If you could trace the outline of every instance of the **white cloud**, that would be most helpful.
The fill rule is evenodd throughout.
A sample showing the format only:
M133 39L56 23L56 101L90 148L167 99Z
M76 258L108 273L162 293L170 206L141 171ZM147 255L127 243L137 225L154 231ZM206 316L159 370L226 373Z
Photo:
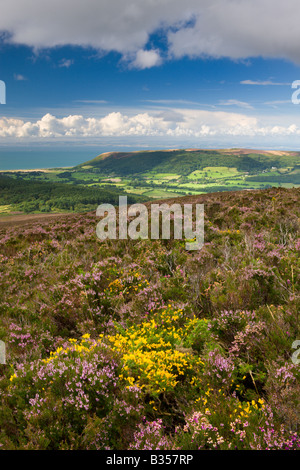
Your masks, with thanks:
M105 104L109 103L105 100L89 100L81 99L79 100L74 100L74 102L82 103L87 104Z
M0 30L6 33L6 40L18 44L24 44L37 49L67 45L90 46L100 51L117 51L125 57L132 53L134 63L142 69L160 64L162 55L157 50L149 51L146 48L151 34L158 30L165 35L169 58L192 57L228 57L232 59L242 59L256 57L285 58L300 64L299 29L300 4L298 0L227 0L134 0L128 2L121 0L53 0L49 2L34 0L27 2L22 0L1 0Z
M169 33L169 43L171 55L178 58L186 55L192 57L210 56L215 58L228 57L232 59L242 59L254 57L285 58L300 63L299 36L298 19L300 12L300 5L298 0L288 0L284 2L280 0L203 0L199 9L194 9L196 19L192 25Z
M158 50L140 50L138 51L137 51L135 59L131 62L131 67L139 69L145 69L160 65L162 63L162 59Z
M200 105L201 103L194 101L179 99L150 99L146 100L143 100L144 102L158 104L162 105L166 105L168 106L172 104L175 105L184 105L182 104L189 105Z
M118 112L112 112L100 118L75 115L58 118L49 113L45 114L42 118L32 122L21 119L10 118L6 117L0 118L0 142L39 141L55 141L63 140L71 142L80 139L91 141L108 137L126 138L134 136L150 137L199 138L213 137L217 138L224 137L280 137L293 136L300 138L300 121L298 124L283 117L276 120L274 116L269 119L259 120L255 117L250 117L244 114L230 112L171 108L168 112L164 110L153 113L146 112L129 115Z
M27 79L26 77L21 74L16 74L15 72L14 77L14 79L17 81L26 81Z
M290 104L288 105L293 105L292 100L274 100L272 101L268 101L264 103L265 105L270 106L276 109L280 106Z
M60 61L58 66L62 68L68 68L75 62L71 59L67 59L65 58Z
M53 0L49 2L43 2L39 0L32 0L28 3L21 0L1 0L0 29L11 34L10 42L24 44L37 48L44 48L67 45L91 46L104 51L114 50L124 54L137 51L144 48L150 34L164 22L168 24L174 24L186 16L181 4L178 0L133 0L129 2L122 0L84 0ZM192 3L198 3L193 0Z
M264 80L266 81L259 80L253 81L255 80L244 80L239 83L245 85L264 86L279 86L286 85L290 86L292 84L290 83L274 82L271 80Z
M243 108L252 109L254 109L253 108L249 103L241 101L234 99L230 99L228 100L221 100L219 103L219 105L224 106L235 106Z

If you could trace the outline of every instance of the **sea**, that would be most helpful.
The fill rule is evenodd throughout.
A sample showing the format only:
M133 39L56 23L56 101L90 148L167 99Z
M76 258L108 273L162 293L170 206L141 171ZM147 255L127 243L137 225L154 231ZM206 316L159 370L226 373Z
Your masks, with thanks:
M100 154L106 152L111 151L111 147L88 147L72 148L36 148L32 149L24 148L0 148L0 171L13 170L41 169L56 168L65 168L72 167L94 158Z

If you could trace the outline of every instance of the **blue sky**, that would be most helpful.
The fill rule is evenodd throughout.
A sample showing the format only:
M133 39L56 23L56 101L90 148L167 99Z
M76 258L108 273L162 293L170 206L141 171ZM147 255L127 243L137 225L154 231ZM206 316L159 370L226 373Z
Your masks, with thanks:
M300 105L292 103L292 83L300 78L299 24L300 4L295 0L288 0L283 4L276 0L185 0L184 4L179 0L134 0L126 2L119 0L85 0L54 0L50 3L42 1L2 0L0 23L0 79L6 83L6 104L0 104L0 146L43 145L79 146L90 145L113 146L117 148L249 147L258 148L298 149L300 134Z

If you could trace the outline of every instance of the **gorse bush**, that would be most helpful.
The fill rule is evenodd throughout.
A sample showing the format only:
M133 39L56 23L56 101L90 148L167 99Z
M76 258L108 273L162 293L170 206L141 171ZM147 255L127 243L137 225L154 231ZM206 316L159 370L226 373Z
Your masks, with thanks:
M205 203L205 245L199 252L187 252L182 240L98 240L95 231L97 221L94 214L74 214L55 220L23 226L8 226L0 229L0 339L6 343L6 365L0 365L0 448L5 449L131 449L183 449L296 449L300 447L299 426L299 403L300 365L292 361L293 341L300 340L299 321L299 190L270 189L263 191L217 194L188 198L182 201Z

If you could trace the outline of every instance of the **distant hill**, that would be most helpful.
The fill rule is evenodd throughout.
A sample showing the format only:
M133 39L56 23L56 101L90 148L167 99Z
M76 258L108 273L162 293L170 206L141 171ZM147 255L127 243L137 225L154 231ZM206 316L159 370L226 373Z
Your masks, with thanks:
M129 203L180 197L186 195L191 196L206 193L264 189L275 187L292 188L300 188L300 152L282 151L275 150L271 151L235 148L229 149L190 149L155 150L128 152L107 152L81 164L70 168L58 168L41 171L13 171L0 173L0 214L8 214L16 211L33 212L89 211L102 202L117 204L119 195L127 195Z
M300 162L300 152L282 151L270 151L246 149L214 149L210 150L198 149L177 149L175 150L157 150L130 152L110 152L102 154L91 160L77 166L76 169L81 170L93 170L102 174L121 176L138 175L150 172L153 173L175 173L185 177L195 170L202 170L207 167L221 166L231 168L235 168L239 171L247 172L255 174L262 171L271 169L273 167L284 168L297 166Z

